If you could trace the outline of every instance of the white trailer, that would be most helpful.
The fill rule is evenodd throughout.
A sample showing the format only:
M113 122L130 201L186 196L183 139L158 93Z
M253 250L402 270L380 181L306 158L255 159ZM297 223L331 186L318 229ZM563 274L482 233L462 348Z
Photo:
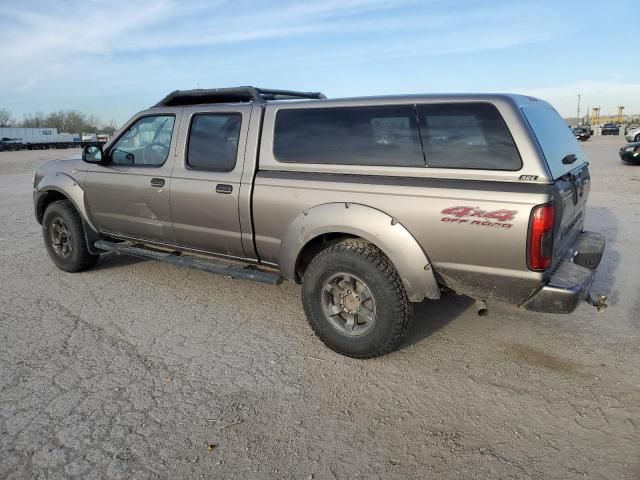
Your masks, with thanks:
M75 143L79 144L81 141L81 137L79 134L65 133L59 133L59 141L65 142L68 143Z
M13 150L28 149L68 148L79 144L81 135L65 133L59 134L56 128L43 127L39 128L2 127L0 130L0 139L8 148Z
M82 136L82 141L85 142L97 142L97 137L96 133L83 133Z

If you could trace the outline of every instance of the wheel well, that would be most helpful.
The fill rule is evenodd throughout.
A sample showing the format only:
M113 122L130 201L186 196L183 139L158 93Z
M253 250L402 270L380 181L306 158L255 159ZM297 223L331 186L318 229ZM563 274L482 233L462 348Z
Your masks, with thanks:
M359 238L357 236L340 232L333 232L320 235L312 239L306 243L299 253L297 258L295 271L296 275L296 282L300 282L309 264L316 255L322 250L328 246L339 241L350 238Z
M44 213L47 207L52 203L56 201L63 200L69 200L65 195L57 191L49 191L39 199L36 210L37 214L37 221L41 224L43 219Z

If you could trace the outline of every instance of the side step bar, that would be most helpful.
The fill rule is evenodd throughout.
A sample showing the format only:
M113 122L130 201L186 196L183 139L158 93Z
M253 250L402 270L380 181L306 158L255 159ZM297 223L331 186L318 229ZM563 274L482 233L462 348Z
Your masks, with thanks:
M133 246L127 243L115 243L102 240L99 240L94 243L95 248L100 250L142 258L155 260L186 268L190 268L234 278L245 279L275 285L280 284L283 279L278 274L254 269L247 267L241 267L229 265L211 263L194 256L182 255L143 248Z

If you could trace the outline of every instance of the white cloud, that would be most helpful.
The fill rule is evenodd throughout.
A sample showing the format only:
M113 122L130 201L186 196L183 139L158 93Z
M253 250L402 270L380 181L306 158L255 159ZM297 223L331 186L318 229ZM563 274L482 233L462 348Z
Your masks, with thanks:
M301 58L313 57L325 64L485 50L546 39L560 31L560 26L542 6L498 4L487 10L485 5L473 5L462 14L449 8L435 8L417 0L328 0L316 2L299 2L294 0L238 2L221 0L194 3L175 0L155 0L143 1L121 0L88 2L76 0L69 3L42 3L25 2L2 9L6 19L0 34L0 55L5 73L0 78L0 88L6 92L29 91L51 79L68 79L74 82L85 73L70 71L69 66L93 66L98 63L111 73L129 65L126 55L136 55L143 64L147 55L174 55L181 48L236 44L241 42L322 36L301 53ZM547 18L545 30L525 29L529 17L534 14ZM338 50L323 48L324 40L345 39L346 47ZM286 49L295 51L296 42L292 41ZM131 78L124 69L122 78ZM222 46L219 57L226 55Z
M0 33L0 57L3 63L0 79L0 103L18 116L27 111L61 108L114 108L113 116L124 116L112 105L122 98L124 113L147 104L174 88L272 82L277 86L333 89L335 95L406 91L445 91L452 88L448 80L456 79L457 66L447 60L456 54L504 49L504 58L477 68L467 55L454 88L472 91L484 76L484 86L504 85L515 72L509 72L508 47L572 38L577 22L567 22L552 4L543 1L519 2L500 0L487 7L483 1L459 0L454 9L446 3L423 0L330 0L310 2L295 0L206 0L185 2L178 0L72 0L64 3L47 0L24 0L2 8L4 21ZM614 77L610 83L586 82L542 88L512 88L516 93L528 93L549 100L566 115L574 114L578 93L582 93L582 106L602 105L602 112L613 111L620 101L640 99L638 85ZM393 64L404 64L405 72L390 72L384 79L358 77L359 69L382 70ZM429 73L430 64L437 60L452 70ZM421 68L412 80L405 77L413 62ZM333 86L313 85L313 81L333 81ZM640 105L629 104L626 111L640 111ZM298 74L304 74L304 85L296 85Z

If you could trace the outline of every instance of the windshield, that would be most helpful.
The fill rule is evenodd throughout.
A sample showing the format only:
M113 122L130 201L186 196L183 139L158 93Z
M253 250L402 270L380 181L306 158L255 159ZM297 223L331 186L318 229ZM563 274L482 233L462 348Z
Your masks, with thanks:
M522 110L533 131L545 158L553 179L557 179L578 166L586 162L585 154L570 130L566 128L566 123L562 118L552 107L543 105L537 106L524 106ZM568 155L576 155L576 160L572 163L563 165L562 160Z

